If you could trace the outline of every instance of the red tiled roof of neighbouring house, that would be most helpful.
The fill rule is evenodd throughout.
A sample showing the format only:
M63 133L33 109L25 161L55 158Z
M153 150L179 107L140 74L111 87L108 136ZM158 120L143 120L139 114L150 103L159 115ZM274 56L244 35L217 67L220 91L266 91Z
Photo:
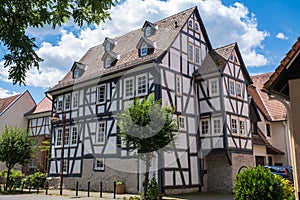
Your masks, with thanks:
M272 75L273 73L271 72L269 73L268 73L252 76L253 84L255 87L258 94L259 95L253 94L256 93L252 90L255 90L250 88L251 97L253 95L253 99L261 111L268 120L275 121L286 120L286 116L287 112L285 106L280 102L276 100L269 100L267 93L261 91L263 87L265 82L267 82Z
M18 94L16 95L4 98L0 98L0 114L2 114L2 112L6 110L21 94Z
M52 110L52 98L49 94L48 96L44 97L40 103L29 113L26 115L31 114L35 114L40 113L47 112Z

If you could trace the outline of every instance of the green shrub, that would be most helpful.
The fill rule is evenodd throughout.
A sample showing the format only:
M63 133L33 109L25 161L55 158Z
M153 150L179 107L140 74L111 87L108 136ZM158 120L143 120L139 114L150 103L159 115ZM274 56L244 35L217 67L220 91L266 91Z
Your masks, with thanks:
M147 193L146 197L142 192L141 196L142 198L140 199L147 200L158 200L162 199L162 196L164 196L160 193L157 181L156 180L155 176L154 174L151 180L148 184L147 189Z
M15 188L20 188L21 184L21 182L23 175L21 171L19 170L11 170L10 175L10 188L17 189ZM7 171L4 171L0 173L0 176L4 178L6 181L7 175Z
M29 188L29 186L37 188L38 187L44 187L44 183L45 183L47 177L47 173L35 172L35 173L25 177L25 178L22 179L22 183L24 184L24 187Z
M296 197L294 195L295 193L295 192L292 182L286 179L280 177L281 181L283 185L284 191L283 199L286 200L291 200Z
M249 168L243 171L239 174L237 176L234 189L234 199L237 200L282 200L284 196L284 189L283 184L281 181L281 177L273 175L269 170L261 166L254 168Z

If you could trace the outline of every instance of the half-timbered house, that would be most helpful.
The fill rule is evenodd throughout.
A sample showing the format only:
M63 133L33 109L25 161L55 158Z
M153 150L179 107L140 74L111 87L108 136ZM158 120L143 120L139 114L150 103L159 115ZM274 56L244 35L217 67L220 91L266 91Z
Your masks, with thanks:
M233 44L213 50L197 8L194 7L154 23L146 21L143 26L139 29L115 38L106 38L104 43L91 48L79 61L74 63L71 69L62 80L48 91L53 97L53 107L52 112L57 114L61 120L52 124L51 140L51 156L49 172L49 176L58 178L62 169L65 177L64 187L73 188L78 180L82 189L89 179L92 188L97 189L101 180L105 190L112 190L113 181L120 180L124 181L128 192L141 192L144 168L144 163L128 149L132 148L118 139L117 116L132 99L138 97L143 98L151 93L155 93L155 100L162 99L162 104L170 105L176 108L174 117L178 118L179 129L171 151L166 152L162 150L157 151L151 165L152 174L156 176L161 190L168 193L204 190L231 191L234 179L240 167L253 165L251 136L249 114L249 100L246 88L252 82L241 56L237 44ZM62 127L65 118L65 131ZM64 153L62 160L62 149Z

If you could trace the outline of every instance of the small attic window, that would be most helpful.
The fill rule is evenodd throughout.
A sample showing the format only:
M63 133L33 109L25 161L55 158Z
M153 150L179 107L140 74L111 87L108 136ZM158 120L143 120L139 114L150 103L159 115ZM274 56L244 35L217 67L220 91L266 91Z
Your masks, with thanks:
M111 45L108 41L105 47L105 50L108 51L112 50L111 49Z
M194 21L190 20L188 22L188 27L192 29L193 27L193 22Z
M76 67L73 73L73 77L75 78L78 78L80 75L80 70L77 68Z
M230 56L230 60L233 61L234 61L234 55L232 53Z
M151 35L151 28L152 27L148 26L145 31L145 36L147 37Z
M144 42L141 47L140 54L142 56L146 56L148 53L148 47L146 43Z
M107 56L105 60L105 68L107 68L111 67L112 61L111 57L109 56Z
M195 23L194 27L196 31L199 31L199 27L198 23L195 22Z

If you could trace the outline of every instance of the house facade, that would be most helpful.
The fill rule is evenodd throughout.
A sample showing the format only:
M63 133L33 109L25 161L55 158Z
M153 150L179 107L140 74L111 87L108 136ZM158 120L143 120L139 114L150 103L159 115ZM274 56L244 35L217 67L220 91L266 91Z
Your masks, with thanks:
M289 143L290 140L289 135L288 127L287 114L285 106L281 102L274 100L270 100L266 93L262 92L263 84L269 79L273 72L257 75L251 77L253 81L253 85L249 86L248 90L254 102L258 112L260 121L256 122L252 122L253 124L252 134L253 144L253 153L255 164L255 166L260 165L269 165L284 166L291 165Z
M34 100L30 94L29 91L25 91L24 93L4 98L0 98L0 135L7 125L8 126L13 127L22 128L26 129L27 125L27 121L25 117L24 118L24 114L32 110L35 106L36 105ZM5 164L1 163L0 164L0 171L2 171L6 170Z
M84 189L87 181L91 181L91 188L97 190L101 180L105 191L113 190L113 181L121 180L125 182L127 192L141 192L145 168L144 163L129 146L118 139L118 114L135 98L143 98L154 92L156 100L162 99L162 105L169 105L175 108L174 118L178 119L179 130L170 151L159 150L154 152L155 156L151 164L151 176L156 175L161 191L168 193L175 193L197 191L213 191L232 192L234 180L241 167L253 165L250 114L250 103L247 87L252 83L236 43L213 50L197 8L194 7L154 23L146 21L141 28L124 35L114 38L106 38L104 43L91 48L79 61L74 63L71 69L61 81L47 92L53 96L53 111L61 120L52 124L51 141L51 156L48 175L54 179L63 171L64 175L64 188L74 188L77 180L80 188Z
M36 105L33 109L25 114L27 121L27 127L29 131L31 137L35 142L37 148L32 159L28 161L27 165L23 166L23 172L28 173L33 173L39 171L44 173L48 172L48 152L42 150L41 146L46 145L42 143L45 141L49 141L51 128L51 121L52 101L52 97L48 95L42 99L40 103Z

